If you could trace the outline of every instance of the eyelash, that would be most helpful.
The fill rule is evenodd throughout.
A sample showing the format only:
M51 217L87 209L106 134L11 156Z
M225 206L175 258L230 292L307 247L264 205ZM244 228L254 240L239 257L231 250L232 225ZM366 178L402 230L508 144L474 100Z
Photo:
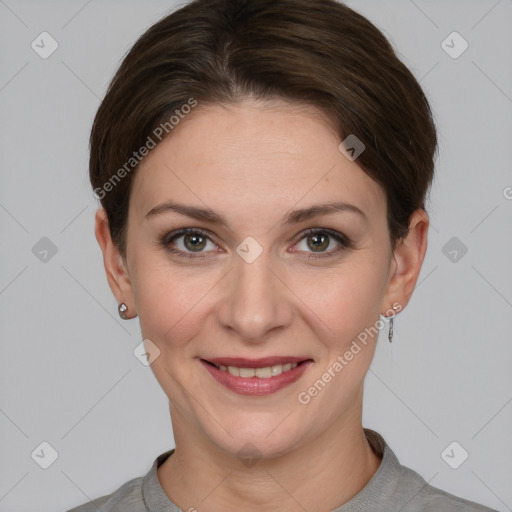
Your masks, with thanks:
M336 248L326 252L317 254L311 253L307 259L314 259L318 258L331 257L336 255L343 251L354 248L353 242L344 235L328 228L310 228L302 233L296 243L298 243L310 235L321 234L326 234L335 239L340 244ZM189 234L196 234L206 238L214 243L206 232L197 228L184 228L166 235L160 240L159 245L163 246L167 251L180 257L192 259L208 257L199 252L195 253L188 253L171 247L171 243L181 236Z

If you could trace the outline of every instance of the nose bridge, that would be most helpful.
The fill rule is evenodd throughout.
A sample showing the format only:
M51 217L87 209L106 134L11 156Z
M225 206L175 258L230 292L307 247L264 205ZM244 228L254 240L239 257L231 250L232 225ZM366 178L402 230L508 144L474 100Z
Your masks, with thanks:
M237 332L241 339L256 342L262 340L268 331L277 327L285 325L291 320L291 306L287 299L284 285L276 275L278 271L272 263L271 254L266 250L252 237L247 237L237 248L234 257L234 268L230 275L230 280L217 315L219 322L225 327L229 327Z

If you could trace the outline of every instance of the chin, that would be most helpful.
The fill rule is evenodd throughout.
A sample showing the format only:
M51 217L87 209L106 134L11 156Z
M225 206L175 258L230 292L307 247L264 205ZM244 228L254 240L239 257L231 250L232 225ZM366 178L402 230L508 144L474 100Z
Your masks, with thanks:
M207 425L203 425L204 432L216 446L225 453L242 459L247 458L251 459L274 458L282 456L293 451L302 442L304 434L297 430L290 432L290 422L283 421L287 414L267 415L267 419L262 419L260 412L256 421L251 420L251 415L246 413L238 419L224 422L222 427L211 420ZM299 426L295 420L292 427L296 430Z

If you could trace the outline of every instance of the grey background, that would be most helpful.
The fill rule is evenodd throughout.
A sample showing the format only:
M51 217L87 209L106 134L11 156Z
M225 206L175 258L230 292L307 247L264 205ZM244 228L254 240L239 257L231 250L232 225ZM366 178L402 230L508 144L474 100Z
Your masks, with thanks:
M140 34L178 4L171 1L44 1L0 0L1 61L0 65L1 173L0 202L0 340L0 512L59 511L112 492L129 479L145 474L157 455L174 446L166 397L151 373L132 353L141 340L137 321L122 322L117 316L116 303L108 287L93 230L94 212L98 203L87 182L88 137L93 117L108 83L124 55ZM416 470L432 485L503 511L512 511L512 373L510 369L512 358L512 147L512 0L393 0L354 0L347 3L373 21L383 30L425 89L435 114L441 140L437 174L428 208L431 219L428 250L415 293L407 308L396 317L394 345L387 343L385 326L366 384L364 425L381 432L404 464ZM42 59L30 46L43 30L49 32L60 46L48 59ZM470 455L458 469L452 469L440 455L452 441L457 441ZM447 54L440 43L457 30L470 46L457 60ZM49 469L42 469L31 455L46 440L59 454ZM56 254L39 252L45 236L56 246ZM461 453L459 448L450 454L455 461Z

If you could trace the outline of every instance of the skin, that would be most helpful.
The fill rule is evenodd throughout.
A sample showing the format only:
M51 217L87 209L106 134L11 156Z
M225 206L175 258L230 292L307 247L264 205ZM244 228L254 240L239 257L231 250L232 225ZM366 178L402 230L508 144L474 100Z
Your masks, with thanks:
M279 100L263 102L247 98L235 105L199 106L142 161L135 177L128 217L126 258L112 242L105 213L100 207L96 215L96 236L103 253L107 278L116 299L128 306L128 317L139 316L143 338L151 340L161 353L150 366L169 400L176 451L158 470L158 479L169 498L182 509L217 512L223 510L267 511L269 505L282 512L303 510L330 511L351 499L368 483L382 462L365 439L362 424L363 381L373 357L377 337L370 337L357 355L307 404L299 403L297 395L311 387L349 348L360 332L375 325L381 315L389 316L394 302L403 310L412 295L426 251L429 218L422 209L412 215L409 233L392 254L386 218L386 197L381 187L338 150L340 139L325 118L312 107L289 104ZM257 358L272 355L303 356L315 360L298 381L272 395L254 397L237 395L214 380L198 359L226 356ZM147 211L168 200L212 209L226 217L229 227L196 220L171 211L145 219ZM333 201L347 201L364 211L366 219L350 211L339 211L291 225L281 225L281 220L290 210ZM200 254L186 235L170 244L195 258L172 256L159 240L172 231L189 227L205 230L209 236ZM308 228L329 228L348 237L355 247L332 253L340 244L330 236L320 252L315 251L315 241L302 234ZM264 250L251 264L238 255L236 247L250 235ZM249 442L262 458L249 468L236 454Z

